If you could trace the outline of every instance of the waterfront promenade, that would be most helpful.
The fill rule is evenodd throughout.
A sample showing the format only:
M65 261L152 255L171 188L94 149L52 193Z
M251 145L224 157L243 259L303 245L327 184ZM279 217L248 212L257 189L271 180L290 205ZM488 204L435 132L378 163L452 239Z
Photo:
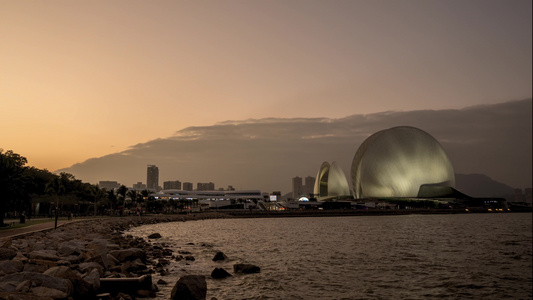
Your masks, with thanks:
M48 219L44 222L38 223L31 225L20 227L19 226L12 228L9 227L5 228L0 228L0 239L14 237L25 234L30 234L30 233L54 229L54 219ZM83 221L88 220L88 218L81 218L72 220L62 219L58 220L57 226L59 227L69 223ZM4 222L7 224L12 224L14 225L19 224L18 220L17 222Z

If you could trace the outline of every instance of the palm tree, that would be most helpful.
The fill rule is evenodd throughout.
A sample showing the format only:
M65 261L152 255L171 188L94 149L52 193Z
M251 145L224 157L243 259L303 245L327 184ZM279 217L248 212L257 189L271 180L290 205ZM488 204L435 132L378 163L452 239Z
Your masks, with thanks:
M122 216L122 211L124 208L125 204L125 200L126 194L128 190L128 189L125 185L122 185L118 188L117 193L117 194L121 196L122 200L122 209L120 213Z
M131 200L131 201L134 205L137 201L139 197L139 196L138 192L132 189L127 192L127 196L129 196Z
M107 197L110 202L110 206L112 212L113 210L113 206L117 204L117 198L113 190L109 190L111 191L107 191Z
M54 228L57 228L58 217L59 201L59 195L61 195L65 193L65 187L61 178L57 176L46 185L45 192L54 195L56 200L55 215L55 224Z
M106 195L105 190L101 189L100 189L98 185L90 185L87 187L87 191L90 196L94 199L94 216L98 215L97 214L97 205L98 201L102 200Z

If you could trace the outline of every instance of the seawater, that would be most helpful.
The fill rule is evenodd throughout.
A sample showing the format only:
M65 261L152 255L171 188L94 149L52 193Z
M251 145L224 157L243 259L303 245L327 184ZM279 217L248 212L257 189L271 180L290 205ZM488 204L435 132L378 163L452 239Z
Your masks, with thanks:
M197 260L173 262L168 268L171 274L163 277L154 274L154 282L161 278L168 282L168 286L160 286L159 299L168 299L173 285L179 277L187 274L205 275L208 287L207 298L228 299L416 299L439 298L470 299L532 299L532 213L497 213L491 214L417 215L333 217L218 219L156 224L134 228L127 233L147 239L148 234L159 232L163 237L155 242L169 244L176 251L190 251ZM221 267L233 274L234 263L252 263L262 268L259 274L237 275L224 279L210 279L212 269ZM213 262L212 258L218 250L228 255L229 261Z

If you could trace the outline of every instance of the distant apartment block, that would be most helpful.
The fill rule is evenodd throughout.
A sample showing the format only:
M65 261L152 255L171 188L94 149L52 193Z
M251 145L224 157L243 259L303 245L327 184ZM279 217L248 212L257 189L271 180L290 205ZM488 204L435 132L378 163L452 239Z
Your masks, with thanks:
M292 179L292 188L293 198L295 199L301 196L303 191L303 189L302 178L297 176L293 178Z
M313 194L315 181L315 177L309 176L308 175L305 179L305 184L303 184L302 179L302 178L297 176L292 179L292 195L294 199L296 199L302 196L310 196Z
M314 192L314 187L316 178L311 176L307 176L305 179L305 184L303 190L303 191L306 195L311 196Z
M105 189L109 191L113 190L113 189L121 187L120 186L120 184L116 181L99 181L99 184L98 184L101 189Z
M166 190L170 189L174 189L181 190L182 184L179 180L175 180L177 181L165 181L163 184L163 188Z
M193 183L189 182L184 182L183 185L183 190L186 191L192 191L193 189Z
M215 186L214 183L210 182L208 183L204 183L198 182L197 185L197 190L200 191L213 191L215 190Z
M133 189L140 190L142 190L147 189L147 185L142 183L143 182L138 182L135 184L133 184Z
M159 188L159 170L157 166L153 165L148 165L147 168L147 188L149 189L153 189L158 190Z

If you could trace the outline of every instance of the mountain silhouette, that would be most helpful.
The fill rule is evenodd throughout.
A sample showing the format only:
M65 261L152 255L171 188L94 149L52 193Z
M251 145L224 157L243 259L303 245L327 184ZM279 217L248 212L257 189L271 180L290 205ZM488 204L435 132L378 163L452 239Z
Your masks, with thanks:
M509 200L513 199L514 192L514 188L502 183L498 182L483 174L455 174L455 185L457 190L467 195L474 197L500 197L505 198Z

